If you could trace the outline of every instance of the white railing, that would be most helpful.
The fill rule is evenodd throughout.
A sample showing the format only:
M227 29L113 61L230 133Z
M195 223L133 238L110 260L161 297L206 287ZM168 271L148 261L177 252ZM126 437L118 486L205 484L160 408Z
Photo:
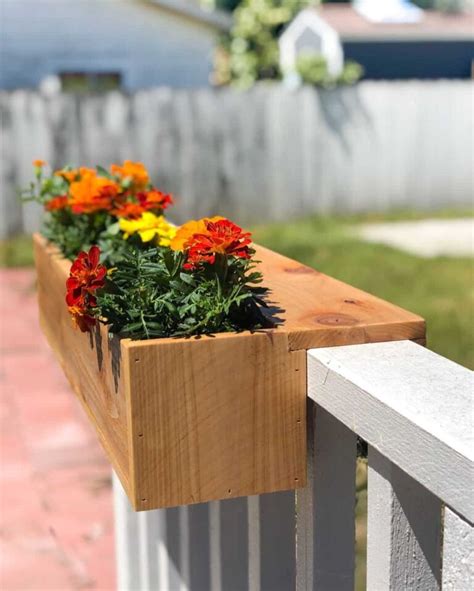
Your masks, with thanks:
M367 566L367 587L370 591L443 590L461 591L474 589L474 409L472 372L408 341L309 350L308 354L308 486L302 490L134 514L117 479L115 485L118 586L120 590L193 591L349 591L354 589L355 483L357 435L365 440L369 446Z

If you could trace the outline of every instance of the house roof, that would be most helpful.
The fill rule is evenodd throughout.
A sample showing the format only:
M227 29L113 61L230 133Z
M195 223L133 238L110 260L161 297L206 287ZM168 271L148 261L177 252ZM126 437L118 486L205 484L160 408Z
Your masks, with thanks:
M223 31L229 30L232 24L232 19L231 15L219 10L205 10L196 3L191 0L149 0L150 3L172 12L177 13L189 18Z
M343 41L417 41L440 40L474 40L474 12L466 12L455 14L449 14L433 11L425 11L424 17L419 23L407 24L380 24L371 23L360 15L349 5L339 5L333 4L314 8L323 19L337 31Z

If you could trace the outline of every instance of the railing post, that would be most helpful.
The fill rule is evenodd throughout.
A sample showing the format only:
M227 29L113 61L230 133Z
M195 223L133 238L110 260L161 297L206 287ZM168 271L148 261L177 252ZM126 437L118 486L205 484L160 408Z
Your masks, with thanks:
M444 524L443 555L443 591L458 591L466 589L474 589L474 527L447 507L445 507Z
M115 526L118 591L221 591L287 591L294 588L296 574L295 525L295 495L291 491L139 513L134 513L118 478L114 475Z
M138 545L136 541L138 538L138 522L135 514L132 509L125 492L115 472L113 472L113 485L114 505L115 527L115 559L116 565L117 587L118 591L125 591L133 588L133 586L140 585L140 564L138 558Z
M375 448L369 447L368 500L367 585L367 590L372 591L409 589L413 591L434 591L440 589L440 540L441 506L440 500L383 456Z
M308 400L307 420L308 424L308 483L305 488L297 491L297 591L309 591L316 590L353 591L354 584L355 514L355 503L356 435L321 407Z

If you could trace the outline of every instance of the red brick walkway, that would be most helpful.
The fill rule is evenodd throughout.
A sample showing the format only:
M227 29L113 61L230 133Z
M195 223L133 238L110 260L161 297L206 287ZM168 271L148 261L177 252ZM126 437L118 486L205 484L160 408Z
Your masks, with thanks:
M34 290L34 273L30 270L0 270L0 346L1 352L0 385L0 585L1 591L25 590L73 590L78 589L111 590L115 588L112 504L110 467L64 377L40 332Z

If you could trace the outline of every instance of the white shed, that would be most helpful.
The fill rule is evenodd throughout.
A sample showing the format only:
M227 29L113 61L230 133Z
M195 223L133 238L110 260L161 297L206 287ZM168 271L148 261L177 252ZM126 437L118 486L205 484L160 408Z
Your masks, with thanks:
M285 77L292 76L295 72L297 59L300 54L308 52L320 55L326 59L329 73L336 78L342 72L344 61L343 47L338 32L323 19L315 8L310 7L300 12L282 33L279 40L280 62L280 68Z

